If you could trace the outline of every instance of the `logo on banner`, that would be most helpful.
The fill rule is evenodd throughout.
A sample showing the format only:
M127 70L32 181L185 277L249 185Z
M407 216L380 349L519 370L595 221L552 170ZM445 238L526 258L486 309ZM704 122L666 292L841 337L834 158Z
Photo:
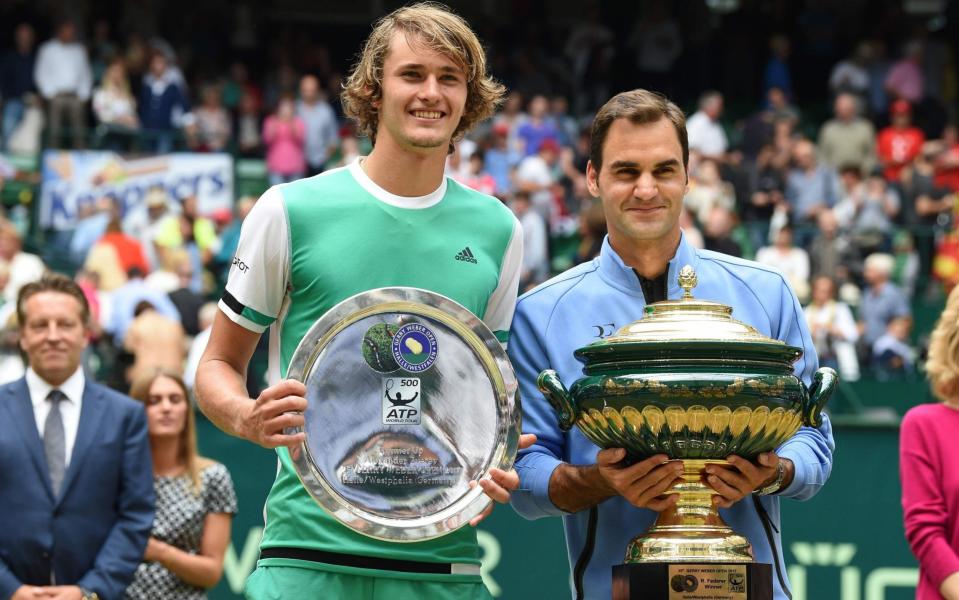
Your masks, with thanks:
M431 367L437 358L437 343L434 333L424 325L417 323L412 323L402 326L392 337L392 357L401 368L413 373L419 373L425 371Z
M382 379L382 399L383 425L419 425L421 421L421 396L420 379L415 377L388 377Z

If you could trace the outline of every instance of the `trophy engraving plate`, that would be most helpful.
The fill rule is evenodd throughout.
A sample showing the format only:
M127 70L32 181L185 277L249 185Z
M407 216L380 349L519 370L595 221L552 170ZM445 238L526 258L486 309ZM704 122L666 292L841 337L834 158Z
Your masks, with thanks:
M668 569L669 585L669 600L747 600L748 578L746 564L670 564Z
M287 375L306 383L305 440L292 462L306 489L321 506L348 527L371 537L393 541L418 541L440 536L465 525L492 501L470 482L487 477L491 468L510 469L517 450L520 415L515 377L503 348L489 329L467 309L442 295L414 288L384 288L365 292L342 301L317 320L294 352Z

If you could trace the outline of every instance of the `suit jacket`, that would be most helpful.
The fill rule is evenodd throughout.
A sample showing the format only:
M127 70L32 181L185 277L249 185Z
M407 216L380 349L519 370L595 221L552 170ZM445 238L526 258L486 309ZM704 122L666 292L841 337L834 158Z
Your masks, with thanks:
M77 436L59 496L53 494L43 447L25 379L0 386L0 561L0 599L9 598L20 585L51 585L51 573L57 585L80 585L107 600L120 598L142 559L154 516L154 498L152 468L144 409L140 403L89 380L85 383Z

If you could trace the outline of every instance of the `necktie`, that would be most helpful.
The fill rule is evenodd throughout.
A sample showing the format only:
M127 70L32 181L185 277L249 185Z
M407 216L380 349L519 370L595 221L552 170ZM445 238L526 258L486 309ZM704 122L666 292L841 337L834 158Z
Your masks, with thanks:
M65 472L65 463L66 455L64 427L59 405L66 397L61 391L55 389L48 394L47 399L51 405L44 425L43 442L51 484L55 496L59 494L60 488Z

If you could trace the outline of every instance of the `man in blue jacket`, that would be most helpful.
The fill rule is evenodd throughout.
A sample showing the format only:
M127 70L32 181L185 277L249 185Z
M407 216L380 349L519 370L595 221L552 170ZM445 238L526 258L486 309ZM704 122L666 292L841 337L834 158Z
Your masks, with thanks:
M599 257L553 278L520 298L514 317L509 353L521 384L525 433L536 433L538 442L520 454L516 467L522 482L511 503L524 518L563 516L575 597L608 600L611 595L611 566L622 563L629 540L651 526L658 512L676 502L676 495L661 496L678 477L681 467L660 455L629 466L623 465L624 449L599 450L575 428L566 434L558 428L556 415L536 387L536 378L543 369L554 368L567 387L582 376L582 365L573 357L573 351L638 319L646 303L683 296L677 281L678 270L689 263L699 276L695 296L731 305L735 316L764 334L805 350L794 369L808 386L818 362L800 305L781 273L771 268L718 253L696 249L683 238L678 222L687 185L688 142L682 110L661 96L641 89L616 95L598 112L593 124L587 183L592 195L602 200L609 231ZM789 598L779 533L780 497L807 499L814 495L830 475L834 443L827 417L820 428L805 427L774 452L761 455L754 464L737 456L728 457L734 469L708 468L707 481L718 493L716 501L727 524L750 540L757 561L772 564L776 600Z
M143 557L154 515L154 491L145 413L142 404L87 379L80 364L89 333L89 305L79 285L63 275L51 274L24 286L18 296L17 315L20 326L20 346L30 362L25 377L0 387L0 599L120 600Z

